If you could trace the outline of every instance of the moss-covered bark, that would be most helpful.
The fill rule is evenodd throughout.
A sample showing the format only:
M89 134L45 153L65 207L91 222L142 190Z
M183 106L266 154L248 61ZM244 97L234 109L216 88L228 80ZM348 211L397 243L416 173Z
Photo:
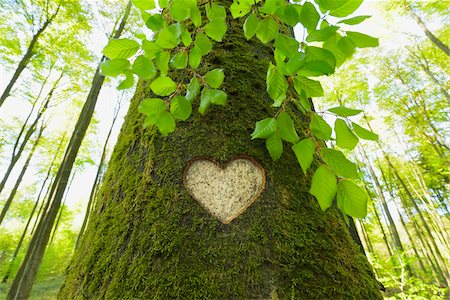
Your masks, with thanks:
M263 140L251 140L250 135L256 121L273 115L272 103L265 90L265 74L272 54L270 49L253 40L247 42L238 27L229 20L229 31L226 38L205 60L201 73L216 67L224 68L226 76L224 87L229 96L229 103L224 107L213 106L204 117L196 113L186 122L178 122L176 131L167 137L162 137L155 128L143 129L143 115L137 112L139 102L150 95L145 83L140 84L134 97L114 151L91 221L69 268L66 281L59 295L61 299L256 299L276 297L283 299L337 299L342 298L371 299L382 298L368 262L351 239L345 226L335 211L321 212L316 200L308 193L310 175L304 176L291 150L287 149L279 161L273 162L266 150ZM188 193L182 183L184 166L193 157L202 156L225 162L240 154L247 154L263 164L267 175L266 187L255 203L228 225L224 225L209 214ZM179 73L171 76L186 82L190 79Z

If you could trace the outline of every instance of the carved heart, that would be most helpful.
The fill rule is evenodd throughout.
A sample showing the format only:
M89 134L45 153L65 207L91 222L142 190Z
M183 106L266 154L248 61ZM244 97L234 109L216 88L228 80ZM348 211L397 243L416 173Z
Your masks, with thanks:
M221 221L222 223L227 224L246 210L257 198L265 187L265 171L261 165L249 157L240 156L233 159L223 168L217 163L211 160L203 158L197 158L190 161L185 168L184 177L184 185L192 196L211 214Z

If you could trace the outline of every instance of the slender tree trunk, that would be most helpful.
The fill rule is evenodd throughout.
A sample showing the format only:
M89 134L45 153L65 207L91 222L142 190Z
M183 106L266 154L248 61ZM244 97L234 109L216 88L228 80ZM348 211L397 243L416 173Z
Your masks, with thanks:
M51 204L48 212L40 222L31 242L23 261L8 293L7 299L23 299L28 297L44 254L61 202L75 159L92 117L100 90L103 84L105 78L100 72L100 63L104 62L106 58L102 57L96 70L93 80L92 85L70 140L49 195L49 201L51 198ZM115 33L114 38L119 38L123 31L131 9L131 2L129 2L126 7L124 15L118 29Z
M15 165L19 159L25 147L31 136L34 132L39 121L47 109L52 96L64 74L64 72L61 72L60 76L54 83L51 89L47 95L36 117L33 122L28 129L18 149L17 148L19 141L20 135L17 140L15 145L10 163L2 180L0 183L0 193L1 193Z
M31 212L21 237L11 259L11 261L8 268L2 281L2 283L6 283L8 280L11 274L15 259L16 259L27 233L28 229L29 226L40 201L41 197L41 195L45 187L47 181L49 177L50 173L48 171L47 175L42 184L36 201ZM39 218L39 212L36 218L36 219Z
M101 174L103 169L106 156L107 148L109 140L120 110L120 103L121 101L120 98L115 109L114 116L105 141L104 144L99 164L97 170L93 185L92 186L87 206L86 211L80 231L78 235L75 248L77 248L86 226L92 209L94 200L100 181Z
M438 38L432 33L429 30L422 20L414 11L408 4L406 8L408 13L416 22L428 38L441 50L448 56L450 56L450 49Z
M360 147L362 151L365 162L373 181L379 199L381 203L387 218L390 230L393 233L394 243L396 250L400 252L400 255L404 255L404 248L402 243L396 226L391 214L380 183L367 156L367 154L364 148ZM413 276L412 271L406 259L405 266L406 270L409 276Z
M142 129L143 115L136 110L140 101L149 96L144 82L139 83L113 153L96 207L69 269L64 285L59 294L60 299L92 299L269 299L311 299L356 298L363 299L380 298L379 288L366 259L356 247L339 215L333 210L322 212L318 204L308 193L308 178L304 176L293 153L286 151L278 162L273 162L266 150L263 141L251 141L248 131L256 121L267 117L273 112L272 103L264 89L254 89L265 85L266 71L273 53L270 48L255 40L248 42L242 32L241 23L228 17L228 32L222 44L215 47L211 55L204 57L201 72L217 67L223 68L227 78L224 87L229 96L227 106L211 108L204 117L195 111L188 122L178 122L176 131L165 138L154 128ZM224 162L239 154L245 153L261 163L266 173L267 184L254 203L229 224L223 224L203 209L185 190L182 180L186 163L194 157L205 156ZM174 71L173 77L188 82L189 78L181 71ZM287 104L286 110L299 113L296 107Z
M448 103L450 103L450 96L446 89L439 81L433 73L430 68L428 61L423 53L419 47L418 52L419 50L421 54L420 56L412 50L410 50L410 52L414 57L419 65L422 69L427 75L436 85L447 100Z
M450 281L450 277L447 269L445 259L443 258L438 246L437 245L432 233L422 213L410 191L403 180L400 176L385 152L383 151L384 157L391 169L398 181L403 190L406 194L409 200L413 205L419 216L432 244L435 252L437 256L439 265L440 265L444 276L446 281L446 287Z
M417 222L415 218L408 208L406 201L402 192L400 194L400 198L402 202L409 219L412 223L417 236L427 257L429 263L438 281L442 286L446 286L446 280L443 272L439 264L435 254L428 240L419 224ZM431 255L433 257L430 257L430 253Z
M42 125L37 136L32 148L30 151L28 156L23 167L9 196L5 203L5 204L0 214L0 225L1 225L6 215L6 214L9 209L17 191L20 184L27 170L31 160L39 143L43 132L46 126Z
M44 23L33 36L31 41L25 54L22 58L17 67L10 81L4 91L0 97L0 108L8 96L9 96L12 89L20 75L30 61L34 53L34 49L38 40L41 35L51 23L58 13L60 8L59 5L54 14L51 15Z
M58 214L53 230L53 232L50 239L49 244L50 245L52 244L58 229L59 224L63 213L64 207L65 202L66 204L67 197L69 193L74 179L76 175L76 172L74 172L67 186L63 200L59 210Z

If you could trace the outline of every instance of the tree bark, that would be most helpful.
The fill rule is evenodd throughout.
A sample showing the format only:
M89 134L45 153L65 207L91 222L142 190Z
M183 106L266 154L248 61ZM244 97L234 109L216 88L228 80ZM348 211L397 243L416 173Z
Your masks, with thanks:
M112 156L96 207L69 269L65 282L59 294L60 299L133 299L268 299L319 299L342 298L376 299L381 298L378 285L366 259L352 240L345 225L336 210L322 212L316 200L308 193L310 177L303 174L293 153L286 150L280 161L272 162L262 140L251 141L249 134L257 121L274 114L272 103L264 88L267 68L273 54L270 48L253 39L248 43L243 34L240 21L227 18L229 30L222 44L216 45L211 54L205 58L199 70L203 74L215 67L223 68L226 75L225 89L228 95L228 104L223 107L213 106L204 117L195 111L189 121L178 123L176 131L167 137L161 136L155 128L142 129L144 117L136 110L141 100L152 95L143 81L138 85ZM260 163L265 169L267 181L265 189L248 209L228 224L223 224L203 209L197 201L190 196L183 184L183 171L189 160L198 157L207 157L224 163L241 154L246 154ZM185 70L170 75L186 84L190 78ZM296 107L286 107L297 119L304 120Z
M92 118L99 93L105 78L100 71L100 64L107 59L103 56L100 61L96 70L90 90L71 137L55 179L51 188L48 201L51 203L48 211L40 221L23 261L8 293L7 299L26 299L28 298L38 270L44 255L47 244L64 194L72 168L82 141ZM118 29L115 33L114 39L120 37L123 31L131 9L131 2L128 2L124 15Z
M38 30L33 36L25 54L22 58L17 67L10 81L4 91L0 97L0 108L8 96L9 96L12 89L20 75L30 61L34 53L34 48L40 36L46 29L51 23L58 13L60 8L59 5L54 14L51 15Z

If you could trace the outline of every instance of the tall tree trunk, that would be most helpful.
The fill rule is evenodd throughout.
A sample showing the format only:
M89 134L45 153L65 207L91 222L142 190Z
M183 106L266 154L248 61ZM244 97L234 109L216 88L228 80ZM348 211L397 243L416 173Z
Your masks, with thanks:
M450 49L438 38L431 32L429 30L422 20L414 11L408 4L406 7L408 13L416 22L428 38L441 50L448 56L450 56Z
M103 55L97 67L90 90L64 155L63 160L59 168L51 189L49 197L49 203L51 203L49 210L40 221L37 229L32 238L31 242L24 259L15 277L12 285L8 293L7 299L26 299L29 295L41 262L43 258L53 225L55 221L68 180L80 146L91 120L97 101L99 93L105 78L100 71L100 64L107 59ZM115 33L114 38L119 38L123 31L131 9L131 2L129 2L126 7L124 15L118 29Z
M415 200L413 196L403 180L400 176L387 155L383 150L384 157L403 190L406 194L410 202L414 207L418 215L421 220L422 224L426 231L432 244L438 259L438 262L441 268L446 281L446 285L447 287L450 281L450 276L448 270L446 266L447 265L445 259L443 258L438 246L437 245L433 235L429 226Z
M9 95L14 85L22 72L30 61L34 53L34 49L38 40L41 35L51 23L58 13L60 9L59 5L54 14L51 15L38 30L33 36L25 54L22 58L17 67L10 81L4 91L0 97L0 108L6 99Z
M448 103L450 103L450 96L446 89L439 81L433 73L430 68L428 61L425 56L420 47L416 47L419 49L417 49L420 53L420 55L411 49L410 52L414 57L416 61L422 69L427 75L436 85L447 100Z
M72 185L74 179L76 175L76 174L75 170L74 173L73 172L72 177L69 182L66 189L65 194L63 199L62 204L60 207L56 221L54 225L53 232L50 239L49 244L50 245L52 244L58 229L59 224L61 220L64 209L64 204L65 204Z
M310 177L304 176L293 153L286 151L278 162L272 161L264 146L264 141L251 141L249 134L256 121L267 117L275 111L264 88L267 68L273 54L270 48L254 40L248 42L243 34L240 21L227 18L229 30L222 44L216 46L200 67L200 73L216 67L222 68L227 75L224 87L229 97L226 107L212 107L204 117L195 111L189 121L177 123L177 131L164 138L155 128L142 129L143 115L136 110L141 100L151 95L143 82L139 84L115 147L96 207L69 269L65 282L59 294L60 299L86 298L91 299L192 299L196 298L213 299L283 299L340 298L379 299L379 287L367 261L352 240L344 223L334 209L323 213L317 203L308 193ZM205 156L224 163L242 153L254 158L265 168L267 184L254 203L229 224L222 224L189 195L183 184L184 169L190 159ZM179 80L188 81L187 73L182 71L171 74ZM288 110L298 114L297 107L287 106Z
M20 184L29 166L31 160L39 143L42 136L42 134L45 128L45 125L42 125L39 131L31 150L30 151L22 169L17 179L13 188L10 193L9 197L8 197L0 214L0 225L1 225L5 217L7 212L9 209L17 191Z
M94 198L96 194L100 180L101 175L105 162L108 143L113 129L119 113L121 104L121 99L119 99L114 112L113 119L111 124L106 138L104 144L100 160L95 177L91 190L89 197L83 222L78 235L75 248L77 248L86 226L93 206Z
M371 164L369 160L366 152L364 148L360 147L362 151L365 163L373 181L378 198L381 203L387 218L389 227L394 239L394 243L396 250L400 252L398 255L403 256L405 251L402 243L395 223L391 214L380 183ZM404 263L407 272L409 276L413 276L411 268L406 260ZM399 257L400 261L402 259Z
M22 131L21 131L14 147L12 155L11 160L8 166L5 174L0 184L0 193L1 193L15 165L19 159L27 143L34 132L39 121L47 109L49 105L49 103L52 98L53 94L57 87L65 72L61 72L60 76L54 83L51 89L47 95L36 116L33 122L28 129L18 149L17 149L19 142L20 136L22 135ZM25 122L24 126L27 124Z

